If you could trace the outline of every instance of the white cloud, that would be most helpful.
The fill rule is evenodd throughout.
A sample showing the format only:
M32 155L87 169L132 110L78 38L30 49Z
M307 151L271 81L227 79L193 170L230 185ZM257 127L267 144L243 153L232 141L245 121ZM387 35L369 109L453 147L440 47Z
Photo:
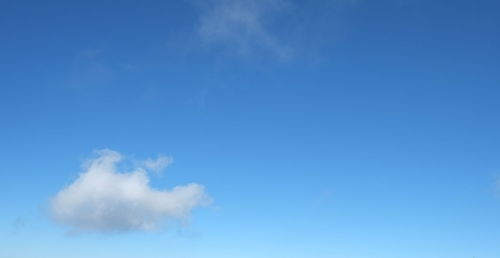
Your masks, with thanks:
M160 156L158 160L143 163L151 166L138 167L130 172L119 172L116 165L123 159L119 153L108 149L97 151L98 156L84 163L84 170L75 181L58 193L51 201L50 209L52 217L55 221L68 226L74 231L119 232L134 230L155 230L163 223L170 220L186 220L194 208L210 204L210 200L202 185L192 183L182 186L177 186L170 190L158 190L150 187L146 169L157 168L166 166L170 159Z
M173 162L173 158L171 157L160 155L159 155L157 159L153 159L149 158L142 162L143 166L147 169L151 170L155 172L160 172L163 170Z
M207 2L201 16L198 31L200 37L203 42L208 45L222 45L232 47L240 54L246 55L258 49L264 50L284 60L290 59L292 54L291 49L282 42L273 34L269 28L269 17L274 16L282 11L286 5L284 1L278 0L214 0Z

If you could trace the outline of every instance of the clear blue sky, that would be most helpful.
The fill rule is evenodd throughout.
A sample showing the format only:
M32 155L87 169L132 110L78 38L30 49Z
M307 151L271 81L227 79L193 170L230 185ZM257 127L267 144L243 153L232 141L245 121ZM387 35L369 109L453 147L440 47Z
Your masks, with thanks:
M498 258L500 254L500 31L500 1L472 0L445 1L427 0L234 1L5 1L0 1L0 190L0 258L119 258L140 257L163 258L231 258L235 257L314 258ZM81 163L91 157L93 151L108 148L138 160L162 154L174 157L174 163L162 174L150 174L151 187L162 189L194 182L204 185L213 205L195 210L186 226L172 225L153 232L98 233L70 234L47 216L50 199L79 176Z

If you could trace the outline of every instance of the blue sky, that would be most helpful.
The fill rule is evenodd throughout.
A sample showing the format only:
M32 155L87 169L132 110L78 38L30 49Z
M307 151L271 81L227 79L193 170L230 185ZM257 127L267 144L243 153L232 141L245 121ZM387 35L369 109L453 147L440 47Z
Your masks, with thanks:
M499 1L471 1L391 0L372 1L322 0L310 2L289 0L211 1L0 1L0 156L2 161L0 207L0 258L150 257L155 258L295 257L340 258L450 258L463 257L496 258L500 252L500 66ZM129 174L150 180L143 189L138 203L156 200L179 201L176 209L158 204L132 209L123 194L131 193L129 188L107 192L115 185L126 185ZM115 212L91 221L79 207L75 195L92 208L121 203ZM102 168L98 161L117 154L124 158L117 168L101 169L113 176L84 181L82 177ZM63 190L80 183L97 191L94 199L88 201L89 192ZM157 173L146 163L169 160L167 169ZM199 187L178 195L165 192L192 183ZM139 226L120 216L136 212L148 218L132 217ZM74 211L58 218L59 208ZM53 204L61 196L71 201ZM173 216L179 207L187 212Z

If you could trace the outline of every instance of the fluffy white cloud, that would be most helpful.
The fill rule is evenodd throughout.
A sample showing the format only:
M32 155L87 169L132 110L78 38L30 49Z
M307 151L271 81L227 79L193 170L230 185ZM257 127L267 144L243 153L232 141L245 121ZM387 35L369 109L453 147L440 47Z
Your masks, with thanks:
M234 47L241 54L249 54L257 49L261 49L271 53L284 60L291 59L291 49L282 42L274 35L270 31L268 24L268 18L273 16L280 12L286 5L284 1L280 0L213 0L206 2L200 20L199 35L203 42L208 45L225 45Z
M150 187L146 169L153 169L164 168L171 160L161 156L156 160L150 160L143 163L143 167L139 167L130 172L121 172L117 170L117 164L122 160L122 156L117 152L105 149L97 152L98 156L84 164L84 170L75 181L61 191L52 199L50 208L52 217L55 221L69 226L75 231L119 232L133 230L152 230L158 228L163 222L174 219L181 220L186 219L194 208L210 204L210 200L202 185L193 183L182 186L177 186L170 190L158 190Z

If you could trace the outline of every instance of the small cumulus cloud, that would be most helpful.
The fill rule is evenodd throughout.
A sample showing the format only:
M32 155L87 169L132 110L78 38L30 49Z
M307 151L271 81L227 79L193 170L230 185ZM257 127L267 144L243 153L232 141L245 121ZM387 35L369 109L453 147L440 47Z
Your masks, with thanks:
M256 51L261 50L274 55L282 60L289 60L292 56L292 49L276 36L272 31L270 21L281 13L286 9L287 5L286 1L276 0L213 0L204 2L198 28L198 34L201 40L205 45L212 46L220 46L232 48L239 54L244 55L248 55Z
M149 184L148 171L157 171L166 168L172 161L170 157L160 156L156 159L149 159L141 163L141 165L128 172L119 171L118 166L123 159L122 155L115 151L106 149L95 152L98 156L84 163L84 170L77 179L51 199L50 206L51 217L57 222L70 227L73 232L123 232L135 230L143 230L148 231L156 229L165 222L173 220L179 220L183 221L189 217L193 209L210 204L211 200L205 191L204 186L194 183L175 187L170 190L163 190L153 189Z

